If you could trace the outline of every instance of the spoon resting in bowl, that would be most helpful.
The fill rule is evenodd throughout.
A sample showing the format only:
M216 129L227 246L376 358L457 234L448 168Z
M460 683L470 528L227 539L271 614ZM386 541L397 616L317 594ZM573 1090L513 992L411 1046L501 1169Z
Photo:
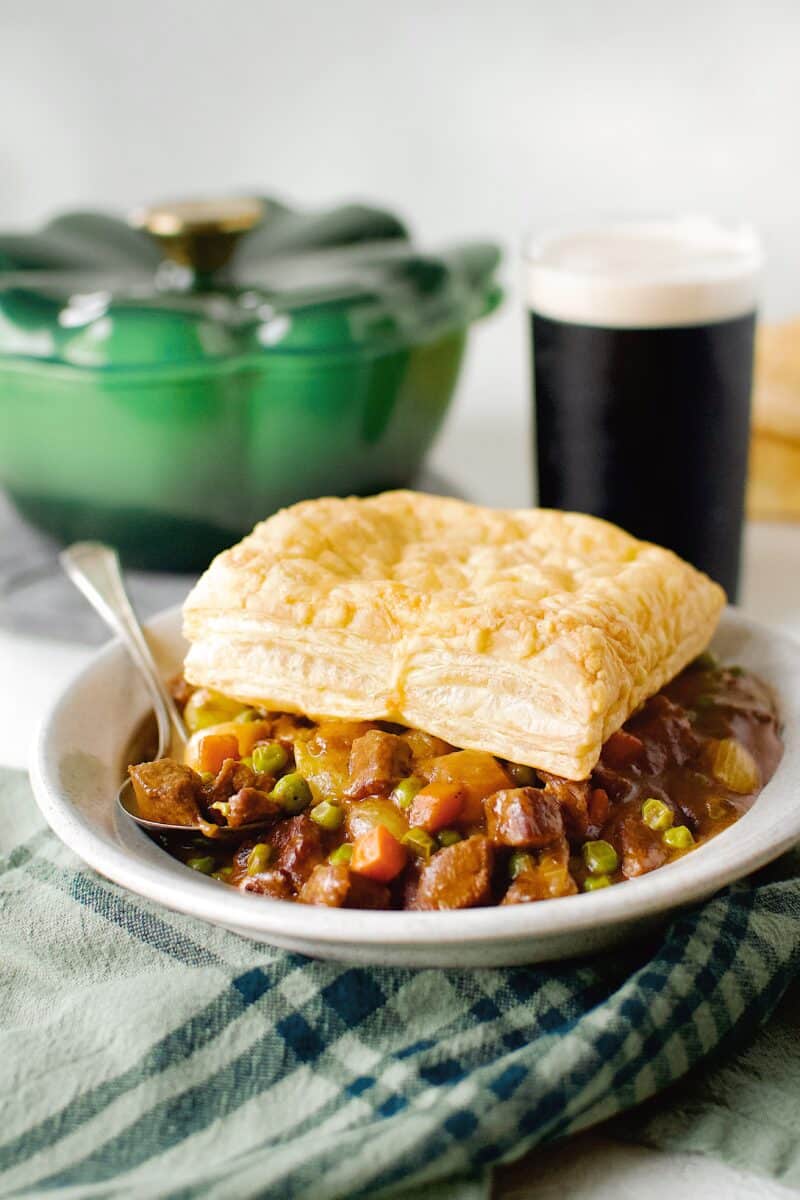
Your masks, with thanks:
M152 703L157 731L156 758L181 757L189 737L182 716L159 671L143 631L137 619L125 589L118 555L114 549L99 542L86 541L72 544L59 554L59 560L66 574L112 631L124 644L146 687ZM239 826L235 829L203 823L174 824L145 818L139 813L132 783L128 777L121 785L117 793L117 802L124 813L141 827L160 834L193 832L217 838L235 835L240 837L259 824Z

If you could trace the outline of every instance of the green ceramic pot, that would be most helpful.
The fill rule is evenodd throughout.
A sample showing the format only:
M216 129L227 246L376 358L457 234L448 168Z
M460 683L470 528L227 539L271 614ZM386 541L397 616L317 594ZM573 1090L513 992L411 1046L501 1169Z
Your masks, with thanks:
M452 398L470 323L500 301L494 275L500 255L492 245L470 244L434 256L415 251L402 224L388 213L352 206L310 216L265 199L259 222L250 232L193 231L192 238L163 236L159 247L150 235L101 214L64 215L35 235L0 236L0 480L23 516L63 541L92 537L116 544L128 565L195 570L279 506L322 494L363 494L412 482Z

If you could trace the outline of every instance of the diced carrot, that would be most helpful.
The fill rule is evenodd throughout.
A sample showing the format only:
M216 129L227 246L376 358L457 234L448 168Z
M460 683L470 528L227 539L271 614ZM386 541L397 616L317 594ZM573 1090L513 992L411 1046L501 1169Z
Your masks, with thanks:
M605 823L609 810L609 798L607 792L601 788L597 788L592 790L589 801L589 819L591 826L600 827Z
M385 883L393 879L404 868L406 861L406 850L384 825L377 825L372 829L356 839L350 864L351 872Z
M229 758L235 759L239 757L239 745L236 737L232 734L209 734L199 739L198 752L198 770L205 772L210 772L216 775L225 760Z
M455 821L463 810L466 798L466 790L458 784L441 781L429 783L417 793L407 813L409 824L413 827L420 827L431 833L444 829Z
M604 763L613 768L621 768L632 764L640 755L643 749L643 743L638 737L623 730L618 730L610 736L604 745L602 752L602 758Z

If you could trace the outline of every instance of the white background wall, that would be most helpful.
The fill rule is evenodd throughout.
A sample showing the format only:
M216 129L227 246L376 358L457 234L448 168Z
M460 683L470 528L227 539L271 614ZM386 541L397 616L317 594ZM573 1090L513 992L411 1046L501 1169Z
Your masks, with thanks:
M476 337L451 425L476 472L489 429L495 433L496 449L519 465L525 444L519 434L527 407L524 329L517 296L518 250L523 230L595 215L699 211L754 220L763 234L769 259L764 308L771 315L800 311L800 4L795 0L548 0L405 0L259 0L0 0L0 223L29 224L64 206L130 207L150 198L244 187L271 190L312 206L353 196L396 205L428 243L474 234L496 236L507 249L506 279L512 291L504 310Z

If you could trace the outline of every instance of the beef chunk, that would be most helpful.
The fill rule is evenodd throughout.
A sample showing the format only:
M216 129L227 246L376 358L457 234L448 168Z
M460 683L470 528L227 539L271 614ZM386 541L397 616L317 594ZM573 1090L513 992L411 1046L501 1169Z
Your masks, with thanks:
M268 792L252 787L244 787L230 797L230 807L227 819L228 825L233 828L238 828L244 825L260 821L267 821L275 817L282 811L280 805L270 798Z
M592 774L592 785L601 788L606 791L610 798L619 802L624 801L630 794L634 787L632 780L620 772L605 765L600 761Z
M589 781L571 781L539 771L545 785L545 791L556 798L561 806L564 823L568 836L577 839L585 837L588 829L588 805L591 786Z
M593 788L590 793L588 805L588 820L587 833L590 838L594 839L599 838L603 827L609 816L611 809L611 802L607 791L603 788Z
M280 806L270 799L268 794L274 785L274 779L270 775L254 772L251 767L238 759L225 759L214 780L203 788L204 799L209 808L209 814L212 818L216 810L210 807L217 802L228 803L230 808L227 818L227 824L234 829L256 821L270 819L281 811Z
M178 825L192 825L203 821L199 806L201 795L201 779L194 770L171 759L166 758L151 762L146 762L127 768L132 782L140 814L144 819Z
M465 840L438 851L421 871L417 888L412 903L413 908L420 910L460 909L492 903L491 878L494 856L493 848L488 839L482 836L473 836Z
M390 893L387 887L372 880L351 873L345 864L322 863L315 868L301 890L299 900L306 904L340 907L383 909L389 906Z
M209 805L216 802L227 802L237 792L243 788L256 786L256 775L248 765L238 759L227 758L223 762L214 779L204 789L206 800Z
M388 793L397 781L410 773L411 765L411 749L401 737L374 728L353 742L349 759L350 781L345 793L348 798L358 800L371 795Z
M293 899L294 894L291 882L287 874L279 869L270 869L257 875L245 876L239 886L241 890L284 900Z
M404 870L394 882L394 892L398 899L400 908L409 910L416 908L416 900L422 867L418 859L412 859Z
M655 774L663 773L668 767L681 766L697 756L700 748L700 742L694 731L687 711L661 693L650 699L632 723L635 733L643 743L643 751L636 763L646 771Z
M563 835L564 828L561 810L558 800L543 790L531 787L501 790L484 800L488 836L495 844L521 848L537 848L545 846Z
M601 752L601 759L604 764L616 770L623 769L639 762L644 749L641 739L625 730L621 729L610 735L604 745Z
M390 889L385 885L372 879L350 872L350 888L345 907L372 909L385 909L390 907Z
M335 907L344 907L350 888L350 872L346 865L323 863L316 866L300 891L299 899L302 903Z
M324 856L319 827L304 813L287 820L279 821L269 838L276 851L275 865L287 873L296 889L300 890L316 866L323 862Z
M669 856L668 850L663 841L661 834L645 825L638 812L634 811L627 814L620 822L618 828L618 837L621 847L621 869L626 878L634 877L648 872L664 864Z

